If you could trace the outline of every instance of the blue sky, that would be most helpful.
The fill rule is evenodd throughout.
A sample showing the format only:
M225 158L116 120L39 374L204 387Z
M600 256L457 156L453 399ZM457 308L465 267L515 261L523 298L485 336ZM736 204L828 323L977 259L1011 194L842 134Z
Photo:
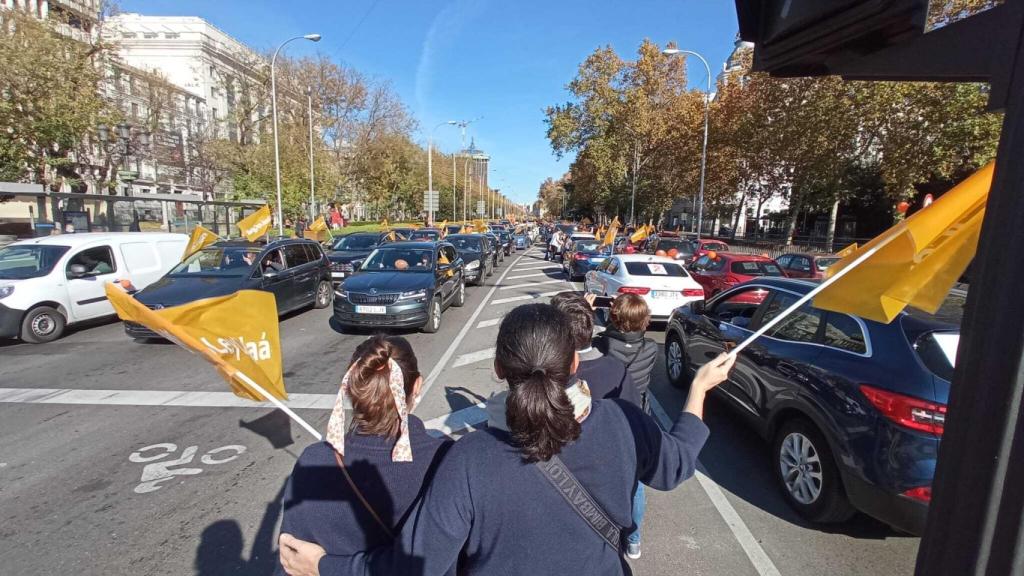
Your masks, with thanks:
M295 42L286 49L291 56L319 52L377 79L389 81L420 122L419 140L425 144L428 131L444 120L484 117L467 132L492 159L491 183L518 201L532 201L543 178L564 174L571 159L556 160L545 137L544 107L568 100L564 87L573 77L580 62L597 47L610 43L620 55L631 58L645 36L662 45L671 40L706 56L715 75L731 51L737 27L732 0L680 0L674 1L620 0L120 0L121 10L154 15L191 15L203 17L241 41L257 49L270 49L291 36L315 32L323 34L321 43ZM444 126L437 130L437 143L445 153L460 147L458 130ZM699 62L691 62L690 82L703 86L705 75Z

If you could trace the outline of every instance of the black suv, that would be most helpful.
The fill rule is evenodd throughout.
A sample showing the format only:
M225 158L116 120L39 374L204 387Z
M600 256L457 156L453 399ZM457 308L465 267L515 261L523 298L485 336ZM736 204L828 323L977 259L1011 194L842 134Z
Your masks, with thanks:
M401 327L420 327L423 332L434 333L440 328L442 311L449 305L460 307L465 303L465 287L464 264L453 245L447 242L401 242L386 244L376 249L362 261L360 268L343 282L335 292L334 318L342 326Z
M319 244L311 240L287 239L264 244L244 241L225 241L214 243L191 255L173 268L163 278L133 295L139 302L151 308L164 308L183 304L201 299L227 295L243 289L265 290L274 294L279 315L311 305L317 308L325 308L332 303L329 262ZM126 334L135 338L155 338L155 334L139 324L125 321Z
M489 237L479 234L448 235L445 240L453 245L464 262L466 282L479 286L483 285L485 277L493 276L494 266L494 248Z
M330 261L332 283L336 286L355 269L359 267L361 261L365 258L377 247L392 241L406 240L404 236L396 231L392 237L392 232L356 232L335 238L327 255Z

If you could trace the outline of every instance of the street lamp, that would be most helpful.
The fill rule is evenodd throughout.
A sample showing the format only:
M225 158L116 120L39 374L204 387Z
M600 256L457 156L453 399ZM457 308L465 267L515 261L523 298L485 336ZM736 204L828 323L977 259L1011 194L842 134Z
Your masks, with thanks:
M117 180L126 184L124 194L127 198L132 196L131 189L132 184L137 178L137 174L130 171L129 158L133 151L147 148L151 143L150 132L142 130L137 132L137 148L132 145L132 126L125 122L121 122L113 127L115 137L119 145L122 157L123 171L119 171ZM103 143L104 147L112 141L111 127L100 123L97 127L97 138ZM133 226L138 226L138 216L134 202L132 202Z
M432 145L433 137L437 129L446 125L456 125L459 123L454 120L448 120L437 125L432 129L428 141L428 197L433 197L432 174ZM453 221L455 214L455 179L454 156L453 159ZM432 225L434 221L434 215L431 202L428 206L428 220Z
M278 115L276 101L276 80L275 71L276 59L281 50L289 43L295 40L304 39L317 42L321 39L321 34L305 34L307 35L297 36L289 39L280 44L273 54L271 62L271 80L272 84L271 93L272 98L273 130L277 207L277 215L279 235L283 236L282 200L279 151L278 122Z
M695 51L669 48L662 51L663 54L668 55L686 54L695 56L704 64L707 74L707 86L705 95L704 112L704 132L701 165L700 183L698 204L697 227L697 239L700 240L702 231L703 202L708 139L709 125L709 109L711 93L711 74L710 67L706 59Z
M310 85L306 90L308 110L309 132L309 150L310 172L310 200L309 217L311 224L315 216L315 184L313 134L312 95L312 88Z

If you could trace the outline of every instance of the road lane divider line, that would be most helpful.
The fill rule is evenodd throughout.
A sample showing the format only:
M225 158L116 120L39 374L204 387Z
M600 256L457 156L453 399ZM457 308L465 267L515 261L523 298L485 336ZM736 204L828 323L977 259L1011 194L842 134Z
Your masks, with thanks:
M543 272L536 272L538 273L533 273L516 276L511 276L506 279L513 280L526 278L543 277L551 277L547 273Z
M497 325L503 320L503 316L501 317L492 319L484 320L478 323L477 326L478 329Z
M427 393L441 374L470 329L474 326L480 314L487 306L490 299L515 265L532 251L532 249L519 255L514 263L505 270L478 305L451 343L436 363L424 382L420 397L425 397Z
M535 263L522 264L515 267L516 271L521 271L546 270L564 270L562 266L551 262L547 262L539 264Z
M499 286L498 290L506 290L518 288L526 288L535 286L565 282L565 279L550 279L541 281L509 285L505 285Z
M707 475L707 470L699 460L695 475L699 484L737 540L755 569L760 576L782 576L779 571L725 495L719 485ZM668 430L672 427L673 421L660 404L654 394L649 392L651 411L663 429Z
M456 368L494 358L495 354L496 348L492 347L486 349L461 355L456 358L452 364L452 368Z
M542 293L517 296L499 299L497 299L491 302L492 305L498 305L512 302L521 301L553 296L564 291L565 290L559 290L555 291L551 291Z

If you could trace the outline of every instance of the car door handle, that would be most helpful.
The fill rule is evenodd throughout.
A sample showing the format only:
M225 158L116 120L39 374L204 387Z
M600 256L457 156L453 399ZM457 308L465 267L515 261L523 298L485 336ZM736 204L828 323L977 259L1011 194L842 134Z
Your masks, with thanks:
M808 379L804 374L793 365L787 362L777 362L777 371L785 376L805 383Z

